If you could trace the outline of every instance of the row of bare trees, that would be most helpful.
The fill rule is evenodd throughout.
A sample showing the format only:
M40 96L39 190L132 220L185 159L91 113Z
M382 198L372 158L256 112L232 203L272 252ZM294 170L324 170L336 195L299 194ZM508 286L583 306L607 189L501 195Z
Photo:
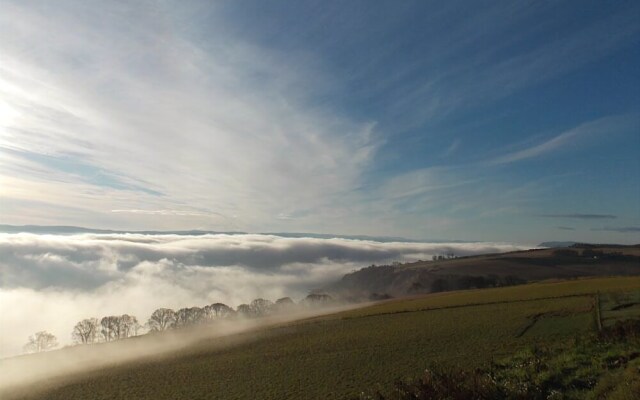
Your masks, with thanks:
M297 304L289 297L280 298L275 302L260 298L254 300L248 304L240 304L236 310L223 303L215 303L202 307L190 307L182 308L176 311L168 308L159 308L152 313L145 326L141 325L135 317L127 314L111 316L106 316L100 319L94 318L83 319L74 326L72 333L72 338L75 344L90 344L100 342L109 342L136 336L144 329L153 332L159 332L212 322L219 319L240 318L255 318L277 313L282 313L295 310L296 307L322 306L330 304L334 301L329 295L320 293L311 293ZM41 331L30 337L28 342L23 348L28 352L41 352L57 347L57 340L55 336L45 331Z
M166 308L161 308L154 311L148 321L147 325L150 331L155 332L163 331L212 322L220 319L239 318L244 317L248 318L264 316L271 313L285 311L288 305L296 304L290 298L286 297L274 302L260 298L254 300L249 304L242 304L238 306L236 310L222 303L215 303L202 307L195 307L183 308L176 311Z
M126 314L118 316L106 316L99 320L96 318L90 318L84 319L75 325L72 332L72 337L75 343L80 344L88 344L102 341L107 342L126 338L138 335L143 326L139 323L136 317Z
M312 293L297 304L289 297L278 299L275 303L269 300L259 298L254 300L248 304L240 304L236 310L222 303L214 303L201 308L197 307L183 308L176 311L168 308L161 308L154 311L146 324L150 332L158 332L212 322L219 319L238 318L253 318L260 317L276 313L281 313L294 310L296 306L311 306L332 304L333 300L329 295L324 294Z
M171 329L180 328L213 321L217 319L226 318L235 315L236 312L230 307L222 303L215 303L202 307L193 307L183 308L176 311L168 308L161 308L154 311L147 322L148 329L155 332L164 331Z

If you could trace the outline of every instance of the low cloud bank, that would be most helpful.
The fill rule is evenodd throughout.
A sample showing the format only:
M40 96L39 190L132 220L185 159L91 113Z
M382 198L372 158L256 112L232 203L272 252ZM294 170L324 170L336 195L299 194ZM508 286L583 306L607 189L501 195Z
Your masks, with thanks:
M352 309L361 305L346 305L320 308L295 309L288 313L277 314L253 319L221 319L206 325L193 326L188 329L169 330L160 334L150 335L143 338L133 338L106 343L100 343L87 346L77 346L57 352L35 354L28 357L19 357L0 359L0 398L22 397L26 394L33 394L34 388L32 384L45 379L49 381L78 373L87 372L138 359L152 357L157 359L177 350L183 349L207 339L219 338L215 341L208 341L206 345L209 350L226 348L244 343L255 339L254 331L298 320Z
M0 303L2 307L0 323L4 331L0 338L0 357L19 354L28 335L40 330L48 330L57 336L61 344L69 344L72 326L83 318L126 313L135 315L144 323L153 310L160 307L178 308L222 302L234 307L260 297L274 300L286 296L300 299L311 289L320 287L353 270L372 264L430 259L433 254L453 253L460 256L518 250L527 247L502 243L430 243L380 242L348 239L294 238L258 234L228 235L221 234L194 236L172 235L117 234L43 235L20 233L16 234L0 234Z

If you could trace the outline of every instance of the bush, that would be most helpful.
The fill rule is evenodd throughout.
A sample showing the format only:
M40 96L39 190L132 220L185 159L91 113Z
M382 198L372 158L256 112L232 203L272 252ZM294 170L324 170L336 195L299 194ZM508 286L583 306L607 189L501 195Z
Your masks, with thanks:
M575 250L569 249L558 249L553 252L554 257L555 256L562 257L577 257L579 256L579 252Z
M618 321L612 326L604 328L599 334L599 338L604 341L618 341L623 340L636 339L640 338L640 320L626 320L622 321Z
M426 371L420 379L396 382L389 392L378 391L374 394L361 394L359 399L376 400L406 400L511 399L536 399L639 398L640 390L640 320L625 320L604 329L597 335L593 334L577 337L573 342L539 346L533 346L499 362L493 362L483 369L469 370L448 370L436 367Z
M363 400L420 400L443 399L457 400L478 399L505 399L510 398L496 384L489 375L478 370L470 372L452 370L448 371L435 369L436 370L426 370L422 378L414 381L397 381L391 393L386 395L379 392L373 395L362 394L359 398Z

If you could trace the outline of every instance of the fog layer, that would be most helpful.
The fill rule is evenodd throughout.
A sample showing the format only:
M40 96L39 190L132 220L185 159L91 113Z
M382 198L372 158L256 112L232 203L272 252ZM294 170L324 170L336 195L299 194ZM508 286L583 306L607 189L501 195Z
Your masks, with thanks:
M273 300L287 295L297 299L353 270L370 265L399 261L425 260L436 254L453 253L459 256L493 252L513 251L524 247L502 243L430 243L380 242L348 239L294 238L257 234L188 236L182 235L108 234L42 235L21 233L0 235L0 325L3 331L0 337L0 357L18 354L29 335L39 330L47 330L56 335L62 345L70 343L70 334L74 324L84 318L126 313L135 315L144 323L154 309L162 307L177 308L222 302L234 307L260 297Z
M229 320L219 320L212 324L191 327L187 329L174 330L107 343L77 346L62 350L4 359L0 360L0 398L22 397L24 393L33 394L33 383L45 381L41 386L36 386L35 390L58 384L63 380L72 381L84 373L140 359L149 360L159 360L165 355L191 347L191 349L182 352L181 356L197 353L203 346L208 350L226 348L256 339L270 333L266 331L259 332L264 328L274 327L281 324L355 308L356 304L321 308L311 308L292 310L292 312L253 319L236 318Z

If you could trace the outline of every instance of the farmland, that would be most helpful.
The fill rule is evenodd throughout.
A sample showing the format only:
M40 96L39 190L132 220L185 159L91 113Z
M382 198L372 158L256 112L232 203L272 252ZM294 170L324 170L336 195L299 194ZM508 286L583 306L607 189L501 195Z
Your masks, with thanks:
M584 245L577 244L568 248L537 249L504 253L462 257L440 258L429 261L421 261L378 266L373 265L345 275L341 280L326 288L334 293L365 298L377 298L389 295L396 297L454 290L497 287L555 279L571 279L589 277L624 276L640 275L640 246Z
M281 323L215 339L204 338L179 350L101 368L61 378L40 380L32 385L5 389L2 399L100 399L123 398L158 399L188 398L193 399L243 399L354 398L365 392L389 390L395 380L417 377L427 368L438 367L473 369L524 351L531 346L556 346L575 341L577 337L596 331L599 325L610 326L617 321L640 317L640 277L618 277L546 282L510 287L441 293L381 302L360 308L293 322ZM1 363L0 368L10 368L12 360ZM64 349L53 353L69 352L75 349ZM206 329L216 330L214 324Z

